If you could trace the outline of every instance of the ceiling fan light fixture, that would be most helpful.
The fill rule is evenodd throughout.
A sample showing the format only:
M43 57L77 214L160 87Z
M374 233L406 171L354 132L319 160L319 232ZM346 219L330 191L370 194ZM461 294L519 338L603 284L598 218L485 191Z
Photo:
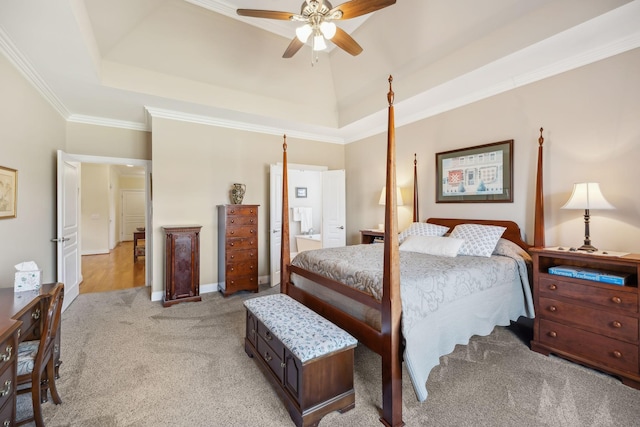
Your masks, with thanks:
M300 42L305 43L306 43L309 37L313 31L310 25L308 24L303 25L303 26L296 28L295 33L296 31L296 36Z
M318 33L319 34L314 35L313 44L313 50L316 51L321 51L326 49L327 47L326 43L322 34Z
M325 38L328 39L332 39L336 33L336 25L332 22L323 21L320 25L320 30Z

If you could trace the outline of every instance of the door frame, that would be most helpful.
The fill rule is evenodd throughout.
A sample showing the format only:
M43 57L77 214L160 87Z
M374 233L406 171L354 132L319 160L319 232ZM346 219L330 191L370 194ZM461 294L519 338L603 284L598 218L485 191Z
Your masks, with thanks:
M152 286L153 260L152 228L151 220L152 218L152 200L151 196L152 192L151 183L151 179L152 161L139 159L112 157L108 157L88 155L66 153L76 161L83 163L89 163L113 165L130 165L144 167L145 173L145 184L144 189L146 196L145 223L146 254L145 258L145 286Z

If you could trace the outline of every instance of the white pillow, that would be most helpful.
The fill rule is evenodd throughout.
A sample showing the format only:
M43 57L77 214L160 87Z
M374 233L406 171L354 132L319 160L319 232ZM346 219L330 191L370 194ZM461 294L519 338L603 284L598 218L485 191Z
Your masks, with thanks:
M398 239L399 244L402 244L405 239L410 235L427 236L442 236L448 231L448 227L427 223L418 222L414 222L406 229L399 234Z
M500 238L506 229L505 227L474 224L458 224L451 233L451 237L464 239L465 241L459 251L459 255L464 255L490 257Z
M452 257L456 257L460 248L465 240L451 237L409 235L399 247L399 251L406 251L417 252L432 255Z

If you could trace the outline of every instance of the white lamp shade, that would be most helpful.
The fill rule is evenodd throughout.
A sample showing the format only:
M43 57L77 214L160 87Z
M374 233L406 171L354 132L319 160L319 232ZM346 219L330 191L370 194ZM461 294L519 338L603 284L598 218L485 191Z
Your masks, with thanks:
M403 200L400 187L396 187L396 202L397 206L402 206L403 204ZM385 185L382 189L379 201L380 206L381 205L385 205L386 197L386 187Z
M321 51L326 49L327 47L325 40L321 33L319 33L314 36L313 45L313 50L316 51Z
M303 25L303 26L296 28L296 35L300 42L305 43L306 43L309 37L313 31L310 25L308 24Z
M320 29L322 33L326 39L332 39L334 36L336 32L336 25L332 22L323 21L320 25Z
M576 183L574 185L572 195L565 205L560 208L562 209L615 209L604 197L602 194L598 183Z

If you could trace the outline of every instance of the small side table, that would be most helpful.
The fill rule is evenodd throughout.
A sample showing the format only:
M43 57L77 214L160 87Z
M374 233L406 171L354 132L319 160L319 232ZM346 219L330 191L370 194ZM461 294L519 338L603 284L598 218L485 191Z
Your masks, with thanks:
M145 254L145 246L143 245L138 245L139 240L145 240L145 231L134 231L133 234L133 244L134 260L134 264L137 260L138 256L144 256Z
M370 244L376 242L380 242L384 241L384 231L378 230L364 229L360 230L361 236L361 244Z

